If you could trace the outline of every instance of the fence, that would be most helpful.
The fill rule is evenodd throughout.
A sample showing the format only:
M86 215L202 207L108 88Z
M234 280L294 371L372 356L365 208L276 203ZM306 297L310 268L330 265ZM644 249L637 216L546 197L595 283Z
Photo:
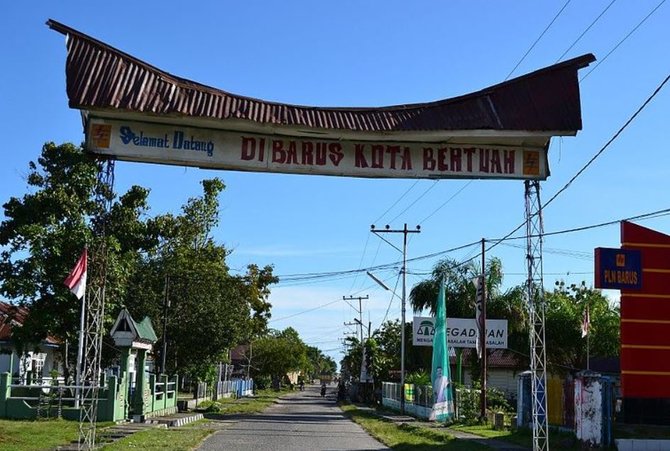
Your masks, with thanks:
M0 375L0 418L27 419L48 418L52 417L79 420L80 409L74 406L78 387L73 385L61 385L59 380L51 380L46 378L42 380L26 381L35 383L14 383L8 372ZM97 421L118 421L126 419L128 415L128 406L133 400L127 400L127 380L110 375L102 378L97 398ZM177 377L170 379L166 376L150 375L149 388L151 394L141 412L147 416L153 416L171 413L177 411Z
M171 379L166 375L159 375L151 374L149 380L152 394L151 399L151 404L148 408L147 416L155 416L173 413L177 411L177 375Z
M230 397L241 397L253 395L253 379L232 379L234 380L221 381L216 384L216 388L213 395L214 400Z
M0 377L0 418L25 419L31 419L57 417L74 420L78 420L80 415L79 408L75 406L75 400L76 386L69 386L59 385L57 381L37 381L31 384L13 384L9 373L2 373ZM98 391L97 421L116 421L124 419L124 412L123 408L124 392L120 388L118 379L113 376L103 381Z
M382 404L393 409L400 410L401 406L401 396L404 391L405 401L405 412L422 419L429 419L433 404L433 392L431 386L426 386L410 384L405 384L404 390L401 390L401 385L397 383L382 382ZM479 399L480 390L472 389L456 389L454 395L454 418L458 418L468 413L462 410L467 406L466 397L475 397Z

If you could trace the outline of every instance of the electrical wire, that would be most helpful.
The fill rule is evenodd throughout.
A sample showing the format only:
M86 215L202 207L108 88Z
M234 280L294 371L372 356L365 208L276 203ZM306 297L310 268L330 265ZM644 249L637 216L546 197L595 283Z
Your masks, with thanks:
M303 311L290 315L287 316L269 320L268 323L280 321L288 319L323 308L341 301L343 300L339 299L338 300L332 301L310 309Z
M575 180L621 135L621 134L646 107L660 91L663 88L670 78L670 73L635 112L617 131L595 155L559 190L544 204L536 214L539 214L561 194L568 189ZM492 249L502 242L508 239L526 224L525 220L518 226L502 238L498 240L487 249L488 250Z
M417 179L389 208L376 219L373 223L377 223L378 222L394 207L416 186L420 180L421 179Z
M364 258L366 253L370 237L370 233L366 234L366 239L363 251L361 257L359 261L358 268L359 269L362 267ZM358 274L360 273L356 273L356 276L355 276L349 289L350 293L353 289L358 279Z
M401 275L399 271L396 281L396 283L393 290L391 294L390 300L388 305L383 319L380 324L380 325L385 323L387 317L395 295L400 278Z
M505 78L505 81L509 79L510 77L525 59L532 50L546 33L553 24L558 18L572 0L567 0L565 4L561 8L551 21L521 58L510 72Z
M612 0L605 8L578 37L563 53L557 60L556 63L560 62L563 58L581 39L599 20L609 9L617 0Z
M440 180L438 179L439 180L434 180L434 182L420 195L402 211L389 221L389 223L393 223L394 222L412 207L429 192L435 187Z
M543 236L552 236L580 232L612 225L620 223L622 221L634 221L646 219L650 219L670 215L670 208L665 208L651 212L589 225L548 232L544 233ZM339 272L313 273L301 274L293 274L285 276L278 276L282 285L285 278L291 278L290 281L313 281L316 276L326 278L344 274L348 274L354 271L341 271ZM407 262L414 262L436 257L445 254L480 245L482 241L478 240L464 245L429 254L408 259ZM359 272L368 271L372 271L397 270L397 266L403 263L400 260L392 263L354 270ZM506 241L528 239L524 236L512 237L506 236L502 238L487 239L486 242L493 242L502 244L512 247L520 248L523 246L506 243ZM477 255L464 257L462 261L463 264L481 256L481 251ZM571 252L558 249L553 251L551 248L544 249L549 253ZM582 258L582 255L577 256L578 251L571 251L576 258ZM416 271L415 275L422 275ZM408 271L408 275L414 273Z
M617 50L620 45L624 42L643 24L667 1L663 0L649 13L622 39L601 59L580 79L580 83L585 79L609 57L613 52Z
M567 190L571 185L621 134L646 107L667 83L670 78L670 73L647 99L613 136L608 141L569 181L542 206L538 214L551 203L561 194ZM387 268L392 265L397 265L398 261L392 264L380 265L374 267L357 270L325 273L311 273L301 276L303 280L348 274L360 272ZM481 243L477 241L465 245L431 254L406 260L409 261L416 261L437 256L442 254L469 247ZM525 225L525 221L504 237L496 240L489 240L494 242L487 250L487 251L492 249L504 241L511 239L519 239L528 237L519 237L511 238L513 234ZM334 304L340 300L337 300L317 307L285 317L268 321L273 322L287 319ZM581 227L559 232L552 232L544 235L555 235L561 233L566 233L580 231L599 226L609 225L614 222L609 222L598 225ZM643 217L663 215L669 213L670 209L666 209L626 219L625 220L639 219ZM464 261L460 262L457 266L465 264L481 256L481 252L476 255ZM296 280L297 275L293 275L293 280Z
M470 180L455 193L450 197L442 204L426 217L421 221L420 220L419 224L422 225L429 219L445 206L473 182L475 180Z
M571 185L573 181L577 179L622 133L635 119L646 107L661 90L663 88L670 78L670 74L669 74L654 91L627 121L619 129L607 142L575 175L557 192L546 202L542 209L552 202Z

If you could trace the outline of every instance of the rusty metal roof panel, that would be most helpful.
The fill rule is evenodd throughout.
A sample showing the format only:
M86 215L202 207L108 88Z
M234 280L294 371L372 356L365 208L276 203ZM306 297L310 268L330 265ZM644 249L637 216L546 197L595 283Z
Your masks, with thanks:
M12 338L12 331L13 327L21 327L25 322L30 311L25 307L18 305L14 305L0 300L0 342L9 342ZM42 342L46 344L58 344L59 340L50 335Z
M48 20L48 27L67 35L67 93L71 107L84 110L114 110L172 116L184 116L219 120L238 119L273 125L375 132L473 130L576 131L582 129L577 71L596 59L589 54L557 64L471 94L434 102L374 108L338 108L299 106L265 101L233 94L172 75L58 22Z

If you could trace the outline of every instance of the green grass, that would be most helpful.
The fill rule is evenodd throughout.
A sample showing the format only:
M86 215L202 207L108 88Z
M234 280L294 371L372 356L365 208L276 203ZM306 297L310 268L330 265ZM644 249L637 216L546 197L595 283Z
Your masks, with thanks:
M504 438L513 434L508 429L498 430L493 429L492 425L486 424L482 424L480 425L456 425L450 426L450 429L466 432L487 438Z
M369 412L360 410L350 404L340 406L347 416L360 425L371 435L384 444L394 450L407 451L450 450L472 451L489 449L486 446L471 442L456 439L441 428L431 428L408 424L397 424L383 419Z
M484 424L482 425L456 425L450 426L450 428L488 438L493 438L512 443L532 449L532 431L529 429L523 429L512 431L508 429L498 430L494 430L491 424ZM550 429L549 434L549 444L551 449L572 450L576 451L582 449L574 434Z
M214 429L190 427L184 427L167 429L157 428L138 432L130 436L103 447L105 451L134 449L139 450L151 450L156 449L176 451L182 451L195 449L202 441L214 431Z
M64 445L77 440L79 423L75 421L58 420L40 421L12 420L0 420L0 450L32 451L53 449L60 445ZM209 428L206 422L202 421L178 428L166 429L152 429L139 432L104 447L105 450L140 449L192 450L215 430ZM225 399L220 403L222 409L220 413L212 415L212 419L232 414L258 413L262 411L279 397L289 391L260 390L254 398ZM106 422L97 424L98 433L114 423Z
M0 420L0 449L33 450L40 450L54 448L59 445L62 445L78 438L78 422L62 420L39 421Z
M53 449L57 446L66 444L78 439L79 433L79 422L75 421L70 421L62 420L45 420L37 421L15 420L0 420L0 450L18 450L25 451ZM107 422L97 424L97 431L99 431L112 423Z

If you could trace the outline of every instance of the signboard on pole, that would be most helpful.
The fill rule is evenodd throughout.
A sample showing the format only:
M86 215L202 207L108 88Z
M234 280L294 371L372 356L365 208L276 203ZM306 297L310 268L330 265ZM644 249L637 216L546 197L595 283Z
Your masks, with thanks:
M449 347L462 348L471 348L476 349L477 345L477 326L475 318L447 318L447 341ZM486 339L487 349L507 349L508 329L508 321L499 319L486 319ZM434 317L414 317L413 326L413 346L432 346L434 331Z

